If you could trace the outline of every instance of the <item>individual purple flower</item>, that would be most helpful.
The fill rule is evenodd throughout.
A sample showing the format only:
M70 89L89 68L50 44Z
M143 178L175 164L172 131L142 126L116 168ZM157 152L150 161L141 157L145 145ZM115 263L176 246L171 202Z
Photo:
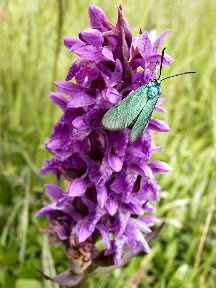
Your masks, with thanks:
M148 214L155 211L150 201L159 201L159 185L154 177L154 173L165 173L171 170L170 166L163 161L150 161L151 154L159 152L163 147L152 147L152 131L165 132L169 131L169 126L165 121L151 118L141 137L131 145L129 141L129 129L118 131L107 131L102 128L101 121L105 113L138 86L132 82L139 81L144 85L155 78L161 61L161 54L157 50L169 31L167 29L152 45L147 32L140 32L139 37L132 37L131 29L123 15L121 7L118 8L118 18L116 26L110 23L102 10L95 6L89 6L90 27L79 34L79 39L68 37L64 38L64 46L79 57L70 67L65 80L55 83L58 93L50 92L50 98L64 113L55 126L49 139L45 144L48 151L54 156L46 161L46 165L39 170L41 175L51 172L59 179L63 176L67 181L67 187L65 193L59 187L49 184L44 185L52 204L37 211L37 215L47 215L49 223L47 232L59 242L63 242L70 258L80 257L85 259L84 247L88 247L88 259L94 259L98 253L94 245L102 237L104 244L104 255L114 254L114 264L121 265L121 259L128 246L135 254L140 248L149 254L150 250L145 235L151 233L150 227L159 221ZM160 107L164 99L159 99L154 111L165 113L164 109ZM165 54L163 65L170 65L172 61L171 57Z

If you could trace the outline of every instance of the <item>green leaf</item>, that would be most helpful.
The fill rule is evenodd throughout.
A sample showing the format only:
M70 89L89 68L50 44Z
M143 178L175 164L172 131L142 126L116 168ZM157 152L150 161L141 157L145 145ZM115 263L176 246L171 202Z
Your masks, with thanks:
M42 261L43 273L47 275L52 278L56 277L56 273L52 256L51 254L49 242L48 235L44 234L43 237L42 257ZM50 281L44 280L44 288L59 288L59 285L56 283Z

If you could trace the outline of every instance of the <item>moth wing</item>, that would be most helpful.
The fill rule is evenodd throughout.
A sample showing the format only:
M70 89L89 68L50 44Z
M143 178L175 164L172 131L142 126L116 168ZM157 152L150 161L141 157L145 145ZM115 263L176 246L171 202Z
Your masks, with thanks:
M144 85L133 92L113 107L106 112L102 120L102 125L105 129L110 130L121 130L126 128L130 126L130 125L135 119L139 114L143 107L146 103L148 98L147 95L147 87Z
M156 98L150 99L148 100L142 110L140 114L132 128L131 132L130 133L130 139L131 143L135 142L141 135L143 132L147 124L150 117L159 97L154 97Z

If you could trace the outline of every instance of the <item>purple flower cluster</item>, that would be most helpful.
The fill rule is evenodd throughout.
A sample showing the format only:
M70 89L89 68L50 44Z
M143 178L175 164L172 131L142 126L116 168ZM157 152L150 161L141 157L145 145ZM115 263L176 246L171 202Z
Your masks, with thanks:
M129 141L129 129L118 131L106 131L101 126L101 120L106 111L119 102L138 86L132 82L139 81L144 85L155 78L161 59L161 54L157 52L160 45L168 33L167 29L152 45L147 32L140 31L139 37L132 38L131 30L123 15L121 7L118 8L118 18L116 26L109 22L103 11L99 7L89 6L90 27L79 34L79 39L68 37L64 39L65 47L80 57L71 66L67 75L65 81L55 83L58 93L50 92L50 99L62 109L63 115L57 123L49 139L45 144L48 151L54 156L46 161L46 166L40 169L41 176L51 171L59 180L62 175L66 180L67 189L65 193L57 186L50 184L45 185L48 196L52 203L36 212L37 215L47 215L49 222L47 232L60 243L64 243L70 257L81 257L86 260L94 258L95 249L94 245L102 236L105 246L104 255L114 254L114 263L119 266L126 246L135 252L141 247L147 254L150 250L143 234L151 232L150 228L158 221L154 218L145 213L155 211L150 201L159 201L158 189L160 189L154 177L154 173L165 173L171 170L169 165L161 161L149 162L151 154L160 151L163 147L152 147L152 130L163 132L169 131L168 125L163 120L150 119L148 125L140 138L131 145ZM170 65L173 60L165 53L163 64ZM160 99L154 110L158 112L165 112L160 106L164 99Z

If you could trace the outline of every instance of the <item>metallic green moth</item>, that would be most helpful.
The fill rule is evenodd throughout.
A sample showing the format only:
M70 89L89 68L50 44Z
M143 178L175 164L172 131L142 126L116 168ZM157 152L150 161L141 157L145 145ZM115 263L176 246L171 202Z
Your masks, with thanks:
M125 98L113 107L106 112L102 120L102 127L107 130L121 130L126 128L130 128L131 130L129 134L130 142L133 143L140 137L144 130L146 126L156 104L161 94L161 81L166 79L184 74L193 73L196 72L185 72L170 76L160 80L162 65L164 53L165 48L164 47L162 54L160 69L160 73L159 78L152 81L142 86L130 94Z
M141 135L145 128L151 115L154 108L161 93L161 88L160 86L161 80L157 79L150 82L142 86L132 93L106 112L102 120L102 125L105 129L110 130L121 130L127 128L132 128L130 132L130 139L131 143L135 142Z

